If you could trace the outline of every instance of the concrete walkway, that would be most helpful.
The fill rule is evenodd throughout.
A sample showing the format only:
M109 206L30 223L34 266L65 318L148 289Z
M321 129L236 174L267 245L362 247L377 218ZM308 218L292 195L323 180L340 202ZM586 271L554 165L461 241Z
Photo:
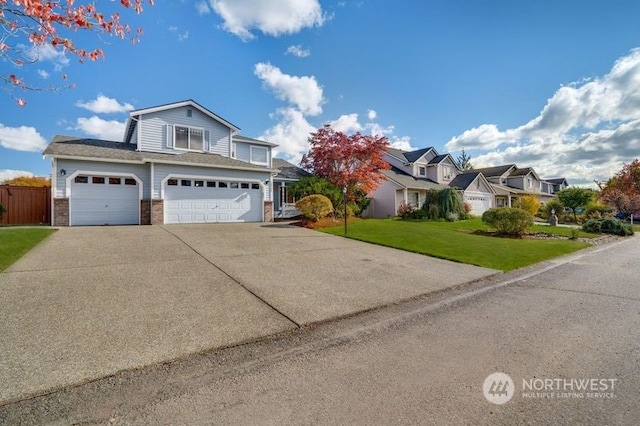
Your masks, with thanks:
M85 227L61 229L0 275L0 404L110 375L120 371L168 361L194 353L232 345L381 306L488 276L497 272L354 241L282 224L221 224L129 227Z

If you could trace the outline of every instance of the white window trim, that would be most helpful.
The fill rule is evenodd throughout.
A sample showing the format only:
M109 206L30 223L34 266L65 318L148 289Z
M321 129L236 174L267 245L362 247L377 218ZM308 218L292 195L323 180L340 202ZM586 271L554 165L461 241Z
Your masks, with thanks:
M265 165L269 166L269 155L268 148L259 146L251 146L250 149L250 163L255 164ZM258 161L254 161L254 150L264 150L265 154L266 161L264 162Z
M451 174L452 176L452 167L450 166L443 166L443 180L450 180L452 179Z
M173 128L173 148L176 150L194 152L206 152L206 148L207 142L205 139L205 129L203 128L177 124L172 126ZM176 146L176 133L178 127L185 128L189 129L189 138L188 142L189 146L187 149ZM191 129L198 130L202 132L202 149L191 149Z
M231 145L231 158L237 158L237 145L234 141Z
M426 177L427 175L427 173L426 166L418 166L418 176L422 177ZM423 173L420 172L422 171Z

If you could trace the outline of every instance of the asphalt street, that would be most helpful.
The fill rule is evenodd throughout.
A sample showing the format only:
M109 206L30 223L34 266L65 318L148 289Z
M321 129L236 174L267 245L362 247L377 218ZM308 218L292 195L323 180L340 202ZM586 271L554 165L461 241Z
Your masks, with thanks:
M548 263L338 321L296 330L284 335L144 369L124 372L99 381L3 407L0 417L2 423L51 424L521 424L637 424L640 414L640 290L638 284L640 238L635 237ZM511 379L491 381L499 371Z

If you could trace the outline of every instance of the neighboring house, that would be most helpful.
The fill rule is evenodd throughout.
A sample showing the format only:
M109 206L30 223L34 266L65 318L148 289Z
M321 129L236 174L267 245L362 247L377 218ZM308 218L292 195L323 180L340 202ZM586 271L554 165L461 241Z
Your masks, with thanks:
M293 183L305 177L311 176L310 173L299 167L280 158L273 158L272 163L273 167L279 170L278 174L273 177L274 189L273 193L275 218L289 218L297 216L301 214L295 207L295 199L289 193L287 187Z
M52 160L52 222L54 226L241 222L271 221L273 217L273 178L279 171L272 163L272 143L238 135L239 128L191 100L131 111L126 125L123 141L119 142L60 136L56 136L43 153Z
M547 183L547 184L551 186L550 192L555 194L557 192L567 188L569 187L567 180L564 178L553 178L549 179L545 179Z
M426 199L426 191L430 189L443 189L447 187L452 187L460 190L463 200L470 203L473 208L472 213L479 215L493 206L493 199L494 193L488 181L482 176L472 173L463 173L457 166L455 161L450 154L439 154L433 147L429 147L414 151L405 151L389 148L384 158L392 166L391 170L382 171L387 179L371 195L373 201L368 210L368 215L374 217L387 217L397 215L399 206L404 202L420 208Z
M518 168L514 163L505 165L476 169L474 171L481 172L490 183L495 192L495 206L499 207L512 206L513 201L525 195L535 195L541 203L545 203L556 197L553 194L553 188L547 180L540 178L533 168L529 167L523 168Z

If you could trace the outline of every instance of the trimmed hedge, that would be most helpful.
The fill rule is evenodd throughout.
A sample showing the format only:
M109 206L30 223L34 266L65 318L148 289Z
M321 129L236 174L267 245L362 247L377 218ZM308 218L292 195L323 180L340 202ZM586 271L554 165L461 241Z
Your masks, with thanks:
M314 194L304 197L296 202L296 208L308 219L315 221L329 215L334 211L332 203L330 199L323 195L318 194Z
M524 235L529 227L533 225L534 221L534 217L524 210L518 208L504 207L488 209L482 216L482 221L496 230L498 234L513 237L520 237Z

